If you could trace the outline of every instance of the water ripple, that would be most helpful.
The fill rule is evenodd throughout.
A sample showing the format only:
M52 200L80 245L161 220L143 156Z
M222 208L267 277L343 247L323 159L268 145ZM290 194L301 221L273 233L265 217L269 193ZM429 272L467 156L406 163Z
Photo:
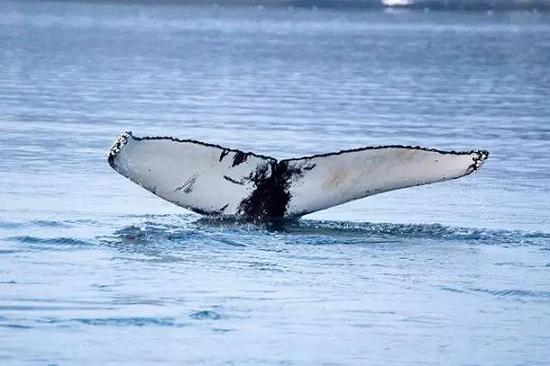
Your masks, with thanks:
M203 311L198 311L191 314L190 316L192 319L199 320L218 320L222 318L222 316L218 313L214 311L210 310L201 310Z
M50 245L58 245L67 246L84 247L93 244L90 242L74 238L67 237L51 238L42 238L34 236L15 236L13 237L8 237L7 240L13 241L25 244Z
M94 317L92 318L72 318L68 319L64 318L45 318L37 319L33 322L37 324L61 326L62 327L81 324L81 325L105 327L144 327L149 326L172 327L180 327L185 325L177 321L177 319L172 317L106 317L104 318Z
M270 239L286 239L296 244L326 245L337 244L375 244L396 242L413 239L425 239L437 241L466 242L472 244L497 244L534 245L548 246L550 242L550 233L535 232L453 227L436 224L413 224L367 223L303 220L299 221L280 222L276 224L253 224L232 220L220 220L203 218L197 221L187 223L184 227L170 224L148 221L139 225L131 225L116 231L112 237L103 238L103 240L120 243L153 244L160 241L185 243L200 241L242 247L253 244L256 238Z
M482 293L499 297L512 297L523 298L527 297L529 298L544 299L550 299L550 291L538 291L518 289L510 289L500 290L480 288L473 288L469 291Z

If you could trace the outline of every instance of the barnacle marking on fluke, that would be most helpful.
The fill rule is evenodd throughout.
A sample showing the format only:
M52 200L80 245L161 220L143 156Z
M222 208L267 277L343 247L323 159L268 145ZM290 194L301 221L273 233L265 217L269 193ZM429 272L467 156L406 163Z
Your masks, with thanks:
M486 150L480 150L476 151L471 152L477 155L471 159L473 159L473 164L472 164L466 169L467 175L471 174L476 171L482 166L484 161L488 158L489 154L490 153Z
M129 138L133 136L131 131L127 131L120 134L111 147L108 152L108 161L111 167L116 170L114 162L114 160L116 156L121 150L123 146L127 143Z

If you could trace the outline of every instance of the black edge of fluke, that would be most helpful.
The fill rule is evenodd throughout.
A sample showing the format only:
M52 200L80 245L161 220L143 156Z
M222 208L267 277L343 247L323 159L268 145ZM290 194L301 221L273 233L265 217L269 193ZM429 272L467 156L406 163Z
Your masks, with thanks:
M289 162L302 160L306 160L314 158L335 156L347 153L364 151L371 150L378 150L382 149L395 148L415 150L425 151L430 152L434 152L447 155L469 155L475 153L483 153L486 157L480 160L483 161L488 157L489 153L487 150L479 150L459 151L449 150L447 151L434 148L428 148L419 146L405 145L380 145L378 146L370 146L358 148L341 150L336 152L325 153L310 155L296 158L284 159L279 161L283 162L285 161Z
M130 132L125 132L128 134L136 141L152 140L169 140L174 142L185 143L189 143L196 144L204 146L217 148L223 150L220 156L219 161L221 162L228 153L229 152L233 152L240 156L239 159L241 159L245 156L243 161L239 162L239 164L245 161L250 156L259 157L257 158L266 159L272 161L277 161L272 157L268 156L254 153L255 152L244 152L240 150L228 148L215 144L200 141L192 139L181 139L173 137L167 136L149 136L139 137L135 136Z
M316 154L293 158L279 160L272 157L252 152L244 152L240 150L228 148L215 144L200 141L192 139L183 139L167 136L152 136L138 137L133 135L130 130L121 134L109 151L109 161L117 154L130 137L137 141L146 140L170 140L175 142L188 143L192 143L210 147L214 147L222 150L219 159L220 163L230 151L236 153L233 162L233 167L245 161L250 156L254 156L260 158L269 160L273 162L288 162L311 159L321 157L328 157L353 152L358 152L362 151L392 148L397 148L435 152L442 154L463 155L478 154L476 162L481 162L487 159L489 155L488 150L471 150L467 151L441 150L440 149L409 145L386 145L372 146L350 149L346 149L335 152Z

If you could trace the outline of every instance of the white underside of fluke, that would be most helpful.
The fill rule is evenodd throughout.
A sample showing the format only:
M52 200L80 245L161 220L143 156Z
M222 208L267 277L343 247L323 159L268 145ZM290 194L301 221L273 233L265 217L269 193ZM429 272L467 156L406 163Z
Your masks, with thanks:
M353 200L392 190L448 180L467 175L477 170L488 156L487 151L449 152L417 147L399 146L370 147L302 158L281 160L191 140L180 140L168 137L138 138L127 132L118 138L109 152L109 162L116 171L155 194L178 205L202 214L241 216L254 219L265 219L287 217L295 217L341 204Z

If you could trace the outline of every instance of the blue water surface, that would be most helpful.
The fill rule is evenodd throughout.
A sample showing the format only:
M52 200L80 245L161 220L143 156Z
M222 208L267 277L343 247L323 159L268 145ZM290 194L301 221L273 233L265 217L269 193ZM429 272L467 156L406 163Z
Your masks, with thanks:
M271 365L492 365L545 365L550 359L550 16L545 12L359 10L306 7L156 5L150 2L0 1L0 365L134 365L138 364ZM379 144L420 145L442 149L488 149L492 155L480 171L464 179L387 193L306 216L302 221L273 226L205 219L162 200L118 175L106 164L106 152L117 135L127 129L138 135L168 135L205 141L283 158Z

